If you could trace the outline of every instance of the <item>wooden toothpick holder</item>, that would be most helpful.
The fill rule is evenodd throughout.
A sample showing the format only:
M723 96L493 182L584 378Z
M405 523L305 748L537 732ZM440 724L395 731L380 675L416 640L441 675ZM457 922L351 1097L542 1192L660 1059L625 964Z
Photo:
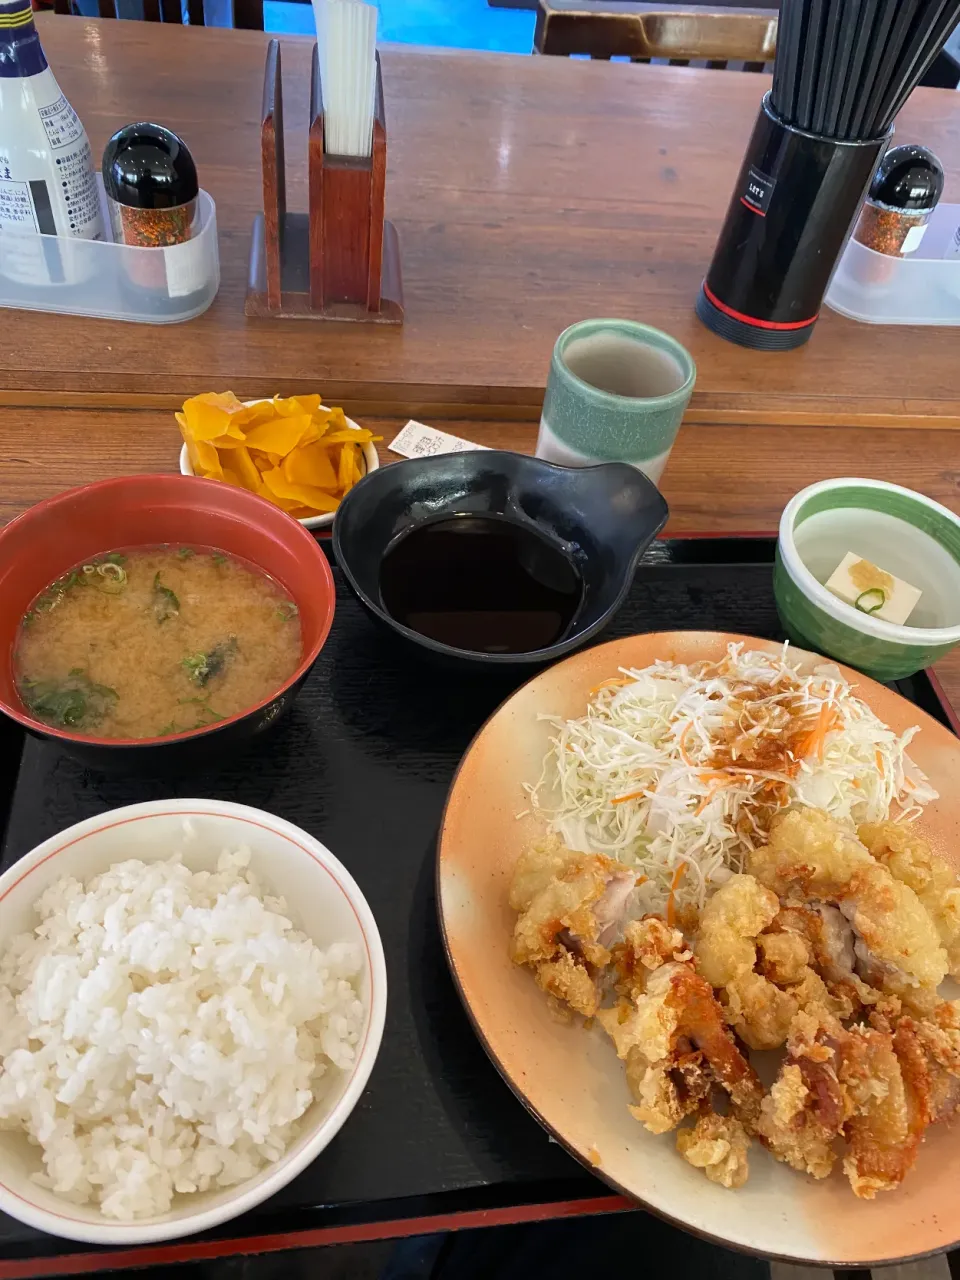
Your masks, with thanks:
M289 213L286 202L280 45L275 38L269 42L265 68L261 129L264 212L254 221L245 314L260 317L403 323L403 307L399 244L396 228L384 218L386 135L380 62L377 54L372 154L370 158L331 157L325 150L323 101L317 45L313 48L308 146L308 214Z

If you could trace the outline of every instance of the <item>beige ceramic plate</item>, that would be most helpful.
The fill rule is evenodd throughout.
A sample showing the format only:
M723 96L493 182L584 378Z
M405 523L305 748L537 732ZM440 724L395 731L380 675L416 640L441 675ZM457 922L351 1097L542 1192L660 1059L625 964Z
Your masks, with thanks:
M569 1150L613 1186L688 1229L745 1250L800 1261L864 1266L895 1261L955 1245L960 1237L960 1128L934 1128L925 1142L917 1166L900 1189L869 1202L856 1200L840 1173L820 1183L788 1169L753 1144L750 1181L738 1192L715 1186L676 1155L673 1135L652 1136L630 1117L624 1071L603 1031L555 1023L529 972L516 968L507 957L513 918L506 901L510 872L521 848L543 830L535 816L515 817L529 805L520 783L537 779L551 730L539 713L571 717L584 713L589 690L624 666L642 667L657 659L685 661L720 658L729 640L747 640L749 647L776 649L768 642L720 633L677 632L641 635L598 646L559 663L522 687L484 725L463 760L449 796L440 839L438 877L441 920L451 966L463 998L487 1051L522 1101ZM960 741L896 694L848 669L843 670L875 712L897 732L921 724L910 753L941 794L918 825L939 851L960 867ZM804 662L825 661L803 653Z

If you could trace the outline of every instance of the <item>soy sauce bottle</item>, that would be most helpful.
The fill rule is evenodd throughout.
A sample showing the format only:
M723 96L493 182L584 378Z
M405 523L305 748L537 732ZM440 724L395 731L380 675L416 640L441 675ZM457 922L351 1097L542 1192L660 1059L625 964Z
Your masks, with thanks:
M49 68L35 26L30 0L0 0L0 230L35 232L71 239L104 240L105 230L89 142L85 130ZM4 246L0 237L0 273L25 284L71 283L78 271L90 270L91 258L49 253L49 244L12 236Z

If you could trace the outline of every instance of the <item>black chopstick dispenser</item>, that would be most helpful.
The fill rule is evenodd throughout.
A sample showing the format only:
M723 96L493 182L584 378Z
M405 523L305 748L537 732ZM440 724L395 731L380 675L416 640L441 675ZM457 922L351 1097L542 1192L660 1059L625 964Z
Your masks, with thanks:
M707 327L729 341L759 350L781 351L800 346L809 339L833 271L890 135L868 141L841 141L817 136L782 122L765 95L710 266L697 299L697 314Z

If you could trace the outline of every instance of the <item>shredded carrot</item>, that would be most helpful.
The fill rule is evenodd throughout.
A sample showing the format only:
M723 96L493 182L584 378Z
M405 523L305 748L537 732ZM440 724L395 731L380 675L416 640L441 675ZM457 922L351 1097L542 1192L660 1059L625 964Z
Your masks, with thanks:
M666 908L666 920L668 925L672 927L675 922L675 894L687 870L687 863L683 862L676 869L672 878Z
M641 875L635 879L635 888L640 886L648 881L648 877L645 875Z
M824 760L825 748L827 735L834 729L839 727L840 723L840 718L835 711L831 711L827 714L823 715L823 730L819 738L817 746L817 758L821 764ZM821 713L822 715L826 707L826 704L822 704Z
M593 696L605 689L625 686L629 682L624 678L611 678L603 681L601 683L589 690L589 696Z
M715 787L710 789L706 795L701 800L695 810L695 815L699 816L712 799L717 788Z
M862 783L860 779L856 778L851 780L852 786L858 789L861 789Z
M803 738L798 747L796 754L798 761L815 753L819 762L823 762L827 735L835 729L842 726L842 718L838 712L830 707L828 703L823 702L820 707L817 722L813 729Z
M822 702L819 711L817 724L814 734L814 742L811 748L810 754L813 754L813 749L815 748L818 761L823 762L823 750L826 733L826 725L829 712L826 702Z
M689 721L682 733L678 744L681 757L688 766L692 766L694 762L687 753L685 747L685 741L689 732L693 727L693 722Z
M699 815L719 790L735 784L736 779L721 775L719 779L713 782L709 789L707 794L703 797L695 810L695 815Z
M640 790L613 798L610 803L613 805L618 805L639 797L644 794L644 790Z
M883 757L878 747L875 752L875 756L876 768L882 775L884 771L883 762Z

